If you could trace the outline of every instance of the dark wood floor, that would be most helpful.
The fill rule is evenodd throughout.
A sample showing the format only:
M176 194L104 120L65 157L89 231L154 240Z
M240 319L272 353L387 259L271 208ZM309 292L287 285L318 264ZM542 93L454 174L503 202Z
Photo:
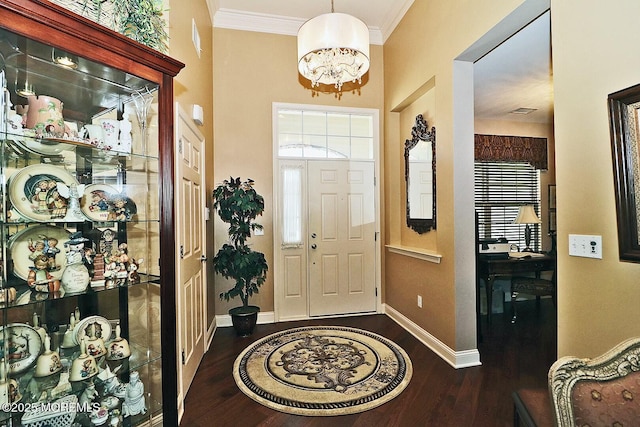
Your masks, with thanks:
M186 398L182 426L205 426L209 427L228 426L367 426L511 426L513 419L511 391L524 386L546 386L547 370L556 358L556 314L551 300L543 299L538 312L535 302L519 302L519 318L517 324L511 324L509 314L493 314L491 327L482 323L483 339L479 346L482 366L456 370L385 315L315 320L309 321L259 325L251 338L237 338L232 328L217 328L210 351L205 356ZM384 336L399 344L410 356L414 370L410 385L395 399L375 409L359 414L334 417L307 417L284 414L257 404L238 390L232 376L232 366L237 356L251 341L292 326L323 325L342 325L366 329ZM510 313L509 302L505 310Z

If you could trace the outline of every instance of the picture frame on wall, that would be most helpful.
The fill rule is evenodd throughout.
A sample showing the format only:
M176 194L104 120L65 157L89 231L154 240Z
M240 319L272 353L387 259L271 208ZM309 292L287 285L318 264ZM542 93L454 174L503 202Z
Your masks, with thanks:
M640 99L640 84L639 84L608 95L608 102L614 178L614 186L618 234L619 257L620 261L640 262Z

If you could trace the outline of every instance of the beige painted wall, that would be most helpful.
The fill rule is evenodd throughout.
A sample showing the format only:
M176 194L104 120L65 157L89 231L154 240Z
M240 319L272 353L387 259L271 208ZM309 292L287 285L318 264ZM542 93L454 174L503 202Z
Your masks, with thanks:
M183 3L176 0L171 0L168 9L170 23L169 30L169 55L183 62L185 66L174 80L174 93L175 99L190 115L194 104L202 105L204 112L204 124L198 128L205 137L207 162L208 167L205 172L206 180L206 194L210 195L213 188L213 54L212 26L210 16L205 0L195 1L190 2L190 7L184 7ZM192 42L192 19L194 19L201 39L201 53L198 55ZM207 237L208 260L213 258L213 221L209 221L207 227ZM209 291L208 300L207 324L210 325L215 315L215 295ZM212 263L208 261L208 278L213 277ZM207 200L209 207L211 201Z
M551 11L554 76L555 122L559 240L558 313L558 353L562 355L593 356L603 352L625 338L640 335L640 264L619 262L611 150L607 105L608 94L639 83L640 55L634 54L637 50L637 25L635 17L640 16L640 3L634 0L622 0L606 3L595 0L551 0ZM569 233L602 235L604 253L602 261L568 256L568 237Z
M558 354L588 357L601 353L625 338L640 335L640 265L618 261L617 237L609 129L606 100L609 93L638 83L639 56L628 54L636 51L633 19L640 13L640 3L634 0L621 0L610 5L594 0L551 0L555 106L555 141L558 218ZM429 80L435 78L436 102L433 115L438 133L438 229L435 233L437 251L443 255L442 264L432 264L395 255L386 256L386 302L455 350L465 350L470 341L458 339L462 334L455 273L455 254L453 220L458 202L452 193L455 164L453 131L456 120L453 116L453 79L452 64L455 58L522 3L531 1L476 2L462 1L439 2L417 0L398 28L385 44L385 93L386 171L385 175L387 243L393 243L398 230L403 228L404 213L400 197L390 190L403 186L399 153L402 141L398 115L392 110L405 107L412 94ZM568 233L603 235L603 260L568 257ZM415 294L423 292L426 305L422 310L416 309ZM429 248L433 241L425 236L419 247ZM598 31L584 31L595 27Z
M443 256L439 264L387 253L385 264L385 298L387 303L455 351L471 350L476 347L476 335L473 329L475 308L474 284L469 269L473 270L473 259L468 263L466 283L456 276L456 253L454 185L453 96L453 60L518 5L520 1L486 2L453 1L441 2L416 0L384 46L385 80L385 201L385 228L387 232L386 244L398 244L432 250ZM402 152L407 130L402 119L403 111L411 110L426 90L436 93L433 111L422 112L434 120L428 125L437 127L437 230L418 236L406 230L404 206L404 181ZM423 308L416 307L417 295L423 296ZM473 232L463 239L473 246ZM471 170L466 172L468 180L474 174ZM468 214L473 219L472 207Z
M215 127L214 182L219 183L230 176L254 179L255 188L265 199L265 213L258 221L264 226L264 236L254 236L251 241L254 249L264 253L270 268L267 281L249 303L260 306L263 312L274 310L273 255L273 173L272 102L278 102L382 109L383 88L382 46L371 46L371 68L361 90L353 92L345 91L340 99L327 93L314 94L297 72L296 37L216 28L214 32L214 94ZM215 227L215 249L219 248L227 238L225 225L216 216ZM238 299L227 302L217 299L215 312L222 314L241 303ZM224 278L215 277L215 295L231 286Z

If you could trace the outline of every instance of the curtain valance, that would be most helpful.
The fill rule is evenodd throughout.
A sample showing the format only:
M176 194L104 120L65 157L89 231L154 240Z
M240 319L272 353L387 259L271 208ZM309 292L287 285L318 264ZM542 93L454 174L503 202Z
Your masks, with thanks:
M548 170L547 157L547 139L538 137L505 136L503 135L484 135L476 134L474 141L474 155L475 161L484 162L527 162L537 169Z

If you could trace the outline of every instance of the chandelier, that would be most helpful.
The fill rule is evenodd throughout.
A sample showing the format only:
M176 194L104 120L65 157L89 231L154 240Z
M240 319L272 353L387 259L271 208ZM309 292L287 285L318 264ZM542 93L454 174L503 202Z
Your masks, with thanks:
M311 81L313 88L320 84L333 85L340 92L344 83L348 81L361 83L362 76L369 70L369 30L365 23L350 15L342 13L334 13L333 0L331 0L331 13L323 14L311 19L303 24L298 31L298 69L300 74Z

